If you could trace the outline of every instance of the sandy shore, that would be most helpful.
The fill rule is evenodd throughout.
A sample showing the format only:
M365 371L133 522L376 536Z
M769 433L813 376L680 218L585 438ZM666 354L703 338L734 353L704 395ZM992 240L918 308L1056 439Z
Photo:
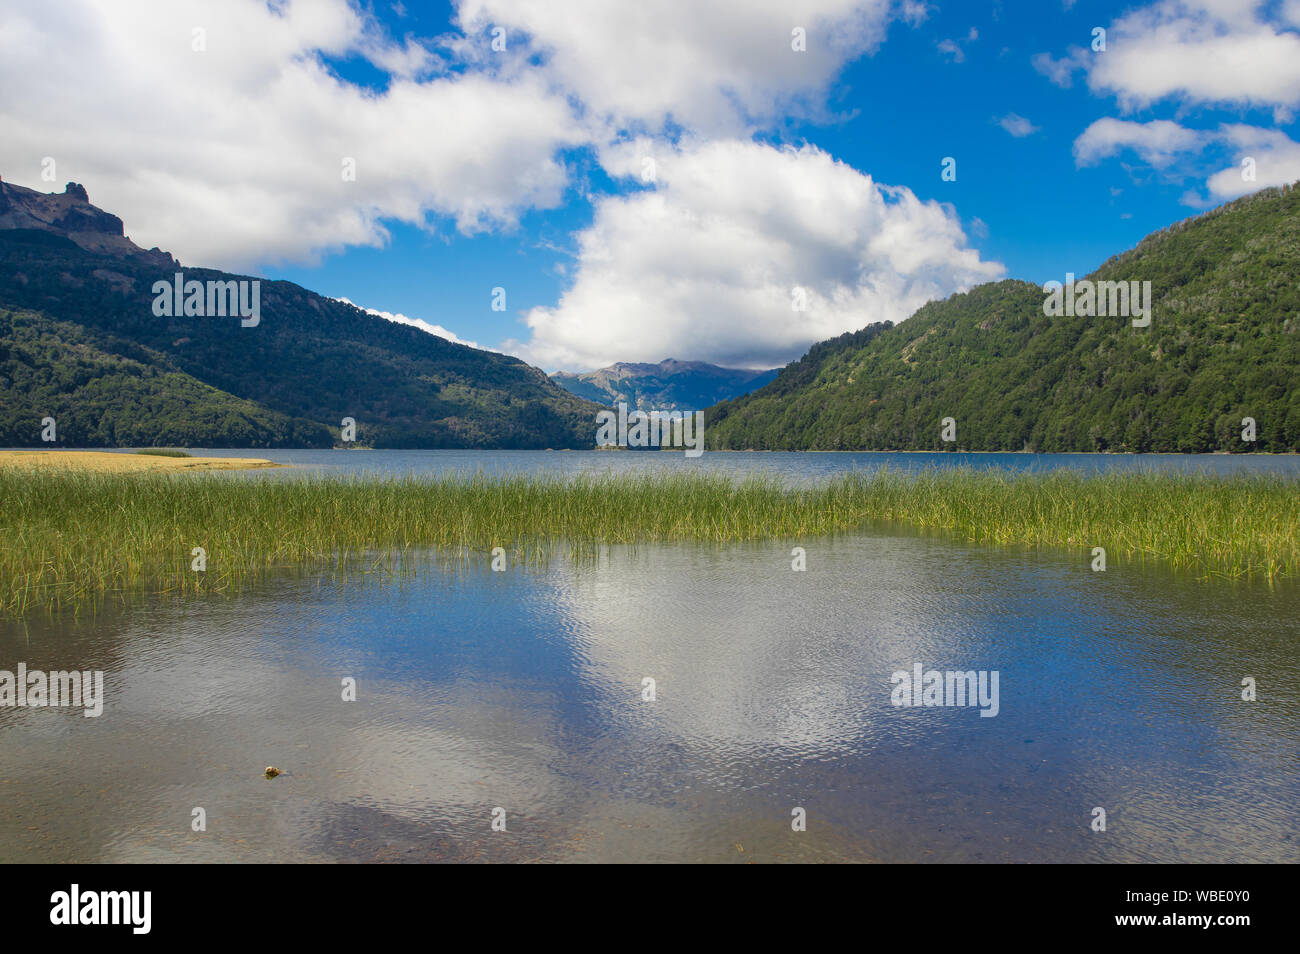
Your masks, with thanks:
M128 472L244 469L283 466L265 459L255 458L193 457L172 457L99 451L25 450L0 451L0 467L57 467L75 470L124 473Z

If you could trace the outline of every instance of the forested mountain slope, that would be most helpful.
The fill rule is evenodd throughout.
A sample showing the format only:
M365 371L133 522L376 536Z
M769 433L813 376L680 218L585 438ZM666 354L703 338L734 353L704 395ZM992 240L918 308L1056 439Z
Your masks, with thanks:
M460 345L280 280L260 282L260 319L248 327L236 316L155 315L153 285L183 271L184 281L253 281L253 277L179 265L163 251L140 249L122 234L121 220L90 205L84 189L71 182L64 193L48 195L0 182L0 311L24 317L0 328L0 444L40 445L40 426L31 401L39 394L42 408L62 407L58 437L66 446L102 446L129 443L182 443L195 446L329 446L339 434L343 417L354 418L357 442L379 447L590 447L594 444L596 406L555 386L542 371L512 357ZM115 423L108 427L82 405L87 373L97 378L96 393ZM96 368L78 368L79 354ZM10 337L15 328L24 328L25 339Z
M925 306L898 326L877 325L814 347L805 358L786 367L771 384L749 395L717 405L706 413L706 445L716 449L930 449L1171 452L1300 451L1300 189L1264 190L1146 237L1137 247L1107 261L1087 280L1150 282L1153 304L1150 327L1134 327L1129 317L1046 317L1042 287L1014 280L988 284ZM941 440L941 419L956 420L956 442ZM1244 417L1256 420L1257 441L1241 440Z

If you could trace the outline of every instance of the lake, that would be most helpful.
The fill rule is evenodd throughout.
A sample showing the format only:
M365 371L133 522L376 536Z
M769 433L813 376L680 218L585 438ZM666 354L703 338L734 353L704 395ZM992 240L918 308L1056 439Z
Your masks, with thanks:
M1221 474L1268 473L1300 477L1300 455L1052 454L922 452L708 452L696 458L686 458L682 451L485 451L463 450L288 450L206 449L194 452L203 456L259 457L292 466L292 470L230 471L224 473L260 478L289 476L295 472L393 475L482 472L492 474L526 473L585 474L697 471L718 472L740 477L753 473L775 474L791 482L822 479L855 470L891 469L909 472L934 467L963 467L1037 472L1068 467L1090 473L1142 470Z
M548 565L491 570L486 561L458 564L414 555L400 576L331 575L284 571L240 598L155 598L88 618L69 614L0 623L0 669L103 670L106 699L97 719L72 708L0 708L0 861L577 861L1300 862L1300 585L1198 581L1158 567L1127 564L1096 574L1080 553L972 546L938 536L877 529L830 539L606 548L596 560L556 555ZM962 458L975 466L1249 468L1296 474L1296 458L1252 456L717 454L689 462L680 453L291 451L257 453L298 467L242 475L265 480L302 472L577 471L702 466L744 473L758 465L793 480L817 479L857 466L915 467ZM997 674L997 706L896 706L896 679L921 669ZM792 548L806 549L806 571L792 571ZM1245 677L1254 678L1259 698L1242 700ZM343 701L343 680L356 680L356 701ZM192 831L195 808L203 808L207 831ZM791 830L796 808L806 815L806 831ZM1105 831L1093 831L1096 808L1105 809ZM493 830L494 809L503 809L505 831ZM287 773L265 780L267 764Z

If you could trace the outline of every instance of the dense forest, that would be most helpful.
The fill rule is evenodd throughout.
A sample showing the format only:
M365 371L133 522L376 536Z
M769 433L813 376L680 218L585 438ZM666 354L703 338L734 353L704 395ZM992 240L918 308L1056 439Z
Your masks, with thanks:
M993 283L927 305L897 327L882 323L817 345L764 388L706 411L706 442L711 449L912 449L1002 451L1242 452L1300 450L1300 188L1268 189L1150 235L1132 250L1111 259L1086 278L1096 281L1150 281L1154 305L1150 327L1133 327L1128 317L1045 317L1043 289L1018 280ZM944 442L940 422L947 416L956 421L956 441ZM1241 440L1245 417L1256 420L1256 441Z
M110 352L95 344L93 336L75 324L54 321L37 313L0 311L0 446L24 446L41 443L42 419L54 417L57 445L93 447L134 446L328 447L334 442L329 430L320 424L282 415L213 388L180 371L166 356L126 342L109 343Z
M330 446L339 435L343 417L355 419L357 443L376 447L531 448L592 447L597 407L557 387L544 373L515 358L463 346L281 281L261 281L261 322L244 328L237 317L159 317L153 313L153 282L172 279L175 268L140 254L91 251L50 229L0 228L0 445L40 445L40 418L56 416L58 443L67 446L154 444L251 447ZM245 277L186 266L185 280L238 280ZM0 183L14 206L26 193Z

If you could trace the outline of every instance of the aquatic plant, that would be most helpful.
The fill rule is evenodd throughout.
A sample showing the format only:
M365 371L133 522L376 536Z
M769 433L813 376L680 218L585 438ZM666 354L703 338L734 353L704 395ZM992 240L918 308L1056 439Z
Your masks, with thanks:
M415 550L487 556L497 546L529 560L563 547L586 553L605 545L684 541L720 544L759 539L807 540L819 536L860 530L884 523L941 531L973 543L1074 549L1086 560L1094 547L1104 547L1111 561L1145 559L1204 577L1285 579L1300 574L1300 486L1284 477L1120 473L1088 476L1067 470L1035 475L945 468L912 474L887 471L854 473L817 484L790 484L766 475L739 480L716 474L562 477L541 475L368 478L325 476L267 480L212 473L90 473L16 468L0 471L0 610L10 615L143 593L233 592L279 568L340 566L361 556L382 567Z

